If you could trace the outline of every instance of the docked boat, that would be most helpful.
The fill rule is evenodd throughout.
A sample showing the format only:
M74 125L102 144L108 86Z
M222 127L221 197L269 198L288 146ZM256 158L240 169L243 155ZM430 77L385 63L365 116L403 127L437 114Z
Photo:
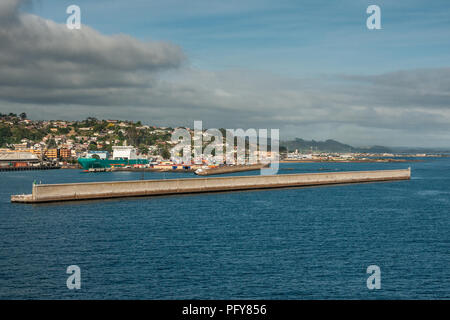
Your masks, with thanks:
M258 163L256 164L236 165L226 166L210 167L206 167L200 168L194 171L195 174L203 176L229 173L249 171L258 170L269 167L271 165L268 163Z
M135 148L131 146L114 146L112 159L108 159L106 156L100 157L96 157L90 156L82 158L78 158L78 163L86 170L93 168L105 168L124 167L131 166L129 167L142 166L146 165L150 162L146 159L142 159L137 157Z

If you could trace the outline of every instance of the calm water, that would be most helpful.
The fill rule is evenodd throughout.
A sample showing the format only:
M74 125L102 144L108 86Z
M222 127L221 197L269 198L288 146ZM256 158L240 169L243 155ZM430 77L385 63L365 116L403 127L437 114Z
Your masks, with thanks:
M450 298L450 158L407 164L283 164L280 173L406 168L411 164L413 179L409 181L309 188L128 199L33 205L10 204L10 194L30 193L33 180L45 183L141 179L140 173L108 173L88 174L75 170L0 172L0 298L115 299L362 299L385 298L389 299ZM381 267L381 290L369 291L366 286L366 267L373 264ZM73 264L81 268L81 290L68 290L66 286L66 267ZM194 175L145 173L145 179L189 177Z

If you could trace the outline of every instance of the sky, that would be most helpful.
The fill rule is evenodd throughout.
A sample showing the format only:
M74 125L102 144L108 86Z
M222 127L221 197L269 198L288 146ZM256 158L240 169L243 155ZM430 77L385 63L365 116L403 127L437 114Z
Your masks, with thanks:
M357 146L377 145L423 147L450 147L450 2L446 0L421 1L311 0L306 1L244 0L95 0L1 0L0 8L0 112L26 112L31 119L82 119L89 117L138 120L151 125L192 127L194 120L202 120L204 127L279 129L282 140L297 137L317 140L334 139ZM65 8L73 4L80 6L82 29L70 31L65 25L68 15ZM374 4L381 8L381 30L370 30L366 27L367 7Z

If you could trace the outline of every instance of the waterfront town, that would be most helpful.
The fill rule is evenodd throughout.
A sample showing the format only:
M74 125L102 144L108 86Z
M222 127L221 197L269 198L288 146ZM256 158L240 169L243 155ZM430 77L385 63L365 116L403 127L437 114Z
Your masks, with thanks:
M98 158L104 160L111 158L143 159L155 163L175 161L171 157L171 149L178 143L171 140L175 128L167 127L160 127L145 125L139 122L116 120L100 120L90 117L82 121L42 120L30 120L25 113L18 114L11 113L7 114L0 114L0 167L31 167L35 166L73 168L79 167L78 158ZM218 161L213 157L201 160L210 164ZM218 143L217 147L226 149L226 141ZM264 157L271 157L271 151L264 153ZM208 133L203 132L203 138L209 138ZM194 129L185 128L192 134ZM223 133L226 129L220 129Z
M83 121L72 121L50 120L39 121L29 120L24 113L18 115L11 113L7 115L0 114L0 154L11 153L20 153L22 157L33 155L29 158L38 160L67 165L76 164L77 158L85 156L91 151L104 151L111 154L113 146L134 145L137 149L137 153L145 157L153 157L157 159L168 159L170 155L171 136L172 128L143 125L139 122L112 120L98 120L94 118L88 118Z
M145 159L153 163L163 163L170 164L172 160L170 151L176 143L171 140L171 135L175 129L170 127L161 127L146 125L139 122L116 120L101 120L90 117L81 121L45 120L30 120L25 113L18 114L10 113L8 114L0 114L0 167L4 169L9 167L18 168L40 167L47 168L80 168L77 159L84 158L96 158L107 159L112 157L114 152L120 155L124 152L133 153L134 158ZM283 162L364 161L374 161L373 157L378 157L376 161L400 161L394 159L397 155L389 153L378 154L326 152L322 150L289 150L281 146L277 155L269 151L255 151L259 153L263 152L266 159L276 158ZM213 158L201 159L208 164L212 164L217 161ZM427 154L415 154L416 158ZM226 147L225 140L221 147ZM186 128L190 133L193 129ZM207 132L203 132L204 137Z

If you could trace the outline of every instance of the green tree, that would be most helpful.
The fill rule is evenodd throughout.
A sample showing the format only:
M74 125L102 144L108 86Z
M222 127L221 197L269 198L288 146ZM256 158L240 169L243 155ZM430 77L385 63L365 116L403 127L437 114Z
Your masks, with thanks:
M68 128L61 127L59 128L58 129L58 134L63 135L65 135L69 133L70 131L70 129Z
M102 149L102 150L107 151L111 154L113 152L112 147L111 145L104 145Z
M88 150L97 150L97 144L94 142L90 142L89 147L88 145Z
M3 146L7 144L5 143L8 143L12 135L12 134L11 130L9 126L0 126L0 146Z
M139 152L140 153L146 155L148 154L148 147L144 144L140 144L138 148Z
M107 126L107 122L105 121L101 121L103 122L98 122L93 125L93 131L96 132L101 132L105 130Z
M139 145L140 139L139 133L135 126L131 126L133 127L128 128L126 132L127 140L128 140L130 144L134 146Z
M163 159L170 159L171 155L171 154L167 147L164 147L160 152L161 155Z

